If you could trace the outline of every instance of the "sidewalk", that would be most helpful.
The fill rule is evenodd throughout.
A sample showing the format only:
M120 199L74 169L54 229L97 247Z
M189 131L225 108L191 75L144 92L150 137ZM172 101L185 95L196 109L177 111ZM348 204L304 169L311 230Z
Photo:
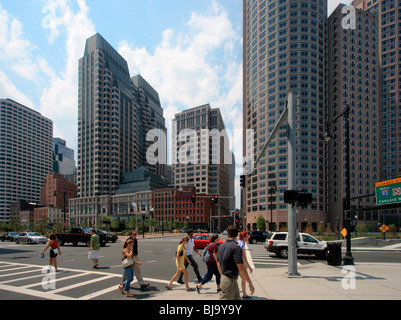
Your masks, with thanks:
M255 288L255 292L251 300L401 300L401 277L399 264L357 263L353 266L356 273L343 270L343 266L330 266L321 262L297 267L301 278L288 278L285 274L289 268L255 269L251 275L252 281ZM179 300L188 299L190 294L193 300L218 300L219 296L216 290L216 285L214 281L206 284L202 287L200 295L196 291L187 293L184 285L174 286L172 291L167 291L149 299L150 300ZM192 282L191 287L196 286Z
M356 261L354 266L331 266L322 261L306 265L298 265L298 271L302 277L290 278L285 275L289 268L262 268L253 270L251 277L255 290L251 300L401 300L401 263L361 263ZM184 284L179 286L174 282L172 291L167 291L149 299L150 300L179 300L188 299L190 294L193 300L218 300L219 296L216 290L216 284L213 280L203 286L199 295L196 291L186 293ZM355 250L368 250L373 249L387 251L401 249L401 245L397 244L384 248L354 247ZM190 287L195 287L195 283L190 283Z

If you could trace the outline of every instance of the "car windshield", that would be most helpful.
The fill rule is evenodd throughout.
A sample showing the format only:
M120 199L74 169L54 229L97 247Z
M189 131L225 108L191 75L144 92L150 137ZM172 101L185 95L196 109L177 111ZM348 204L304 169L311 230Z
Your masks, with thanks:
M28 236L36 237L40 237L42 235L38 233L28 233Z
M15 232L10 232L9 235L17 235L19 233Z

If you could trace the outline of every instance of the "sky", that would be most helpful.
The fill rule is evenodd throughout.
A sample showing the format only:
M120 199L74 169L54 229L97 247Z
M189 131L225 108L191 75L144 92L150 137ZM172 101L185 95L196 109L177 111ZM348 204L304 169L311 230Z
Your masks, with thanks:
M171 132L171 121L176 113L208 103L214 108L220 108L226 127L232 134L231 145L239 164L242 157L242 138L234 131L241 131L242 125L242 0L116 0L112 2L104 0L0 0L0 98L9 98L39 112L54 122L54 137L65 139L68 147L74 149L77 158L78 66L78 60L83 56L86 39L98 32L127 60L131 76L141 74L159 94L169 132ZM340 2L349 4L351 0L340 1L329 0L329 15ZM239 176L236 180L237 204L239 201ZM241 164L237 166L237 175L241 174Z

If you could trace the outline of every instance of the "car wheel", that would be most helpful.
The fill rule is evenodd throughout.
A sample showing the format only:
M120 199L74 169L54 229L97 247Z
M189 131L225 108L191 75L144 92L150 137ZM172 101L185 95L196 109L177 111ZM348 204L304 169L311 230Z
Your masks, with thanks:
M59 238L58 243L61 247L62 246L64 245L64 241L60 239Z
M33 244L32 243L31 239L28 239L27 243L29 244Z
M15 239L15 243L18 244L19 244L19 240L17 239Z
M257 244L257 240L256 239L252 239L251 243L253 244Z
M279 251L279 256L282 258L288 258L288 248L281 248Z

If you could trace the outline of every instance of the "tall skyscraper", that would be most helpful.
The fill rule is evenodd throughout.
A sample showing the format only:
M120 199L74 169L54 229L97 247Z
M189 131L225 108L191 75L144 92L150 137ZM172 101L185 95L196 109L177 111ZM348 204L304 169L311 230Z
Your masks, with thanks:
M78 131L78 197L91 197L111 194L119 184L121 173L132 171L140 164L137 158L138 142L137 120L135 114L128 64L114 48L98 33L87 40L84 56L79 61L79 86Z
M166 159L161 165L150 165L145 157L147 148L146 135L149 130L157 128L165 131L163 113L157 92L140 76L131 78L126 60L98 33L87 40L84 55L79 61L78 153L78 199L72 199L69 204L74 207L71 211L71 221L81 221L84 217L89 224L95 224L102 211L103 201L100 197L105 196L111 196L118 187L124 174L143 166L156 173L166 175L165 170Z
M140 152L139 153L139 159L140 163L148 168L152 172L167 178L167 167L166 163L158 163L154 165L149 164L147 160L147 150L155 141L147 141L147 135L150 130L157 129L161 130L167 138L167 129L165 125L165 119L163 115L163 111L158 93L142 76L138 75L131 78L133 85L133 92L136 104L137 104L138 117L139 139Z
M313 204L298 211L298 228L302 230L307 223L314 227L319 223L327 221L327 205L325 159L325 147L320 138L324 132L326 87L325 83L327 59L326 44L327 0L269 1L243 0L244 33L243 50L244 67L243 106L243 130L254 129L254 140L248 143L244 133L243 150L253 146L255 158L260 153L276 123L286 106L287 94L292 91L297 97L297 156L296 161L297 189L312 193L314 198ZM246 187L244 191L244 210L247 226L252 230L256 228L256 220L260 215L278 228L286 225L288 216L287 206L284 202L284 191L288 189L288 162L286 128L282 127L262 157L253 175L247 177ZM279 191L273 194L273 212L271 221L269 191L274 184Z
M394 0L356 0L351 3L356 7L378 15L378 20L379 58L381 69L381 94L382 130L381 140L382 150L382 163L381 168L382 180L388 180L400 177L401 173L401 90L401 40L400 36L401 30L401 2Z
M350 177L351 197L359 197L359 201L351 203L352 206L369 207L375 205L373 198L365 197L374 193L375 183L380 181L381 152L380 131L381 116L380 99L380 79L378 15L358 9L355 9L356 29L342 27L342 22L348 12L342 13L344 5L339 5L330 16L328 20L328 61L329 65L328 80L328 121L337 118L344 110L348 103L350 107ZM328 167L328 204L329 220L334 226L338 217L341 223L343 219L343 200L346 196L346 122L341 118L328 128L334 139L328 145L327 163ZM377 215L360 213L360 220L377 223Z
M40 191L45 178L48 173L52 172L53 166L53 122L39 113L10 99L0 99L0 221L4 222L8 222L10 217L10 203L22 200L38 203L40 202Z
M176 140L173 144L173 161L172 165L173 171L174 181L176 188L182 188L186 186L194 186L197 193L204 193L212 196L219 195L219 215L228 215L230 208L230 199L225 197L234 197L234 189L229 187L234 185L233 176L230 172L235 164L232 162L234 158L229 148L229 144L228 137L225 131L225 125L219 109L212 109L209 104L186 110L176 115L173 121L173 139Z

